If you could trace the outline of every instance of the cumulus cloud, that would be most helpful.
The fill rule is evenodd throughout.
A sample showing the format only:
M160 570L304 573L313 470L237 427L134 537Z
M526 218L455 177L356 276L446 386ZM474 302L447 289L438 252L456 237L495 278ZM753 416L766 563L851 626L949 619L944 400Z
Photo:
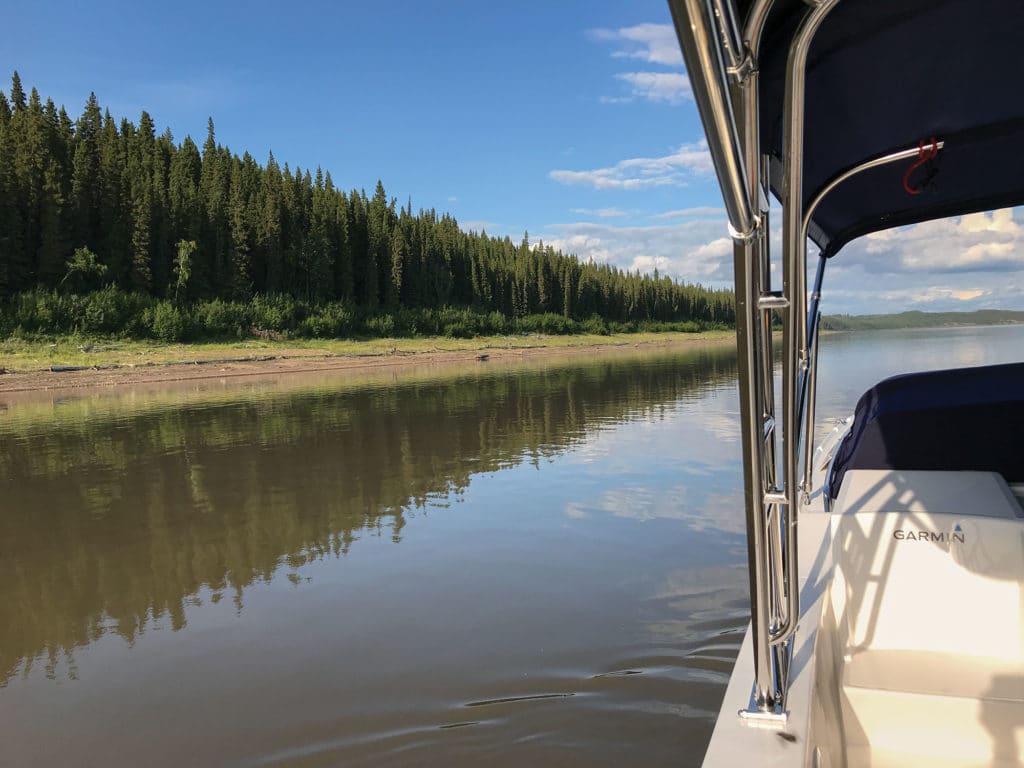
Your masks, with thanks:
M631 96L644 98L650 101L677 104L693 98L692 88L688 77L682 73L648 72L628 72L616 74L616 79L628 83L631 88Z
M671 25L646 23L643 24L615 29L596 29L589 32L593 39L618 43L619 47L613 53L613 57L637 59L652 63L670 66L682 66L683 62L677 37Z
M1024 232L1014 219L1014 212L1011 208L995 211L926 222L908 227L903 227L870 234L862 242L851 245L850 250L855 253L860 252L865 256L873 269L885 271L947 272L1006 271L1024 270Z
M1015 218L1017 211L1007 210L930 222L866 237L851 244L831 262L826 276L822 310L827 314L845 313L860 314L920 309L927 311L974 310L988 308L1024 309L1024 231ZM616 226L610 223L580 222L547 226L543 242L587 261L611 264L623 269L650 273L655 269L674 278L719 287L732 287L732 247L722 210L710 207L666 212L681 220L646 226ZM773 227L773 241L779 239Z
M989 214L985 213L976 213L963 216L958 227L960 231L965 233L992 232L1016 235L1020 234L1020 228L1014 220L1013 209L1006 208L994 211Z
M666 66L677 71L634 71L618 73L615 78L629 86L629 95L604 96L600 100L605 103L626 103L639 98L658 103L679 104L692 99L692 90L688 77L682 72L683 62L675 32L670 25L647 23L624 28L591 30L590 35L595 40L615 43L616 47L612 52L612 57L638 60L652 64Z
M885 289L878 290L877 279L848 268L835 267L827 280L823 294L822 309L825 314L874 314L909 310L936 311L966 311L989 308L1013 308L1013 298L989 280L972 281L966 284L953 284L927 285L915 284L910 275L898 275L887 278Z
M633 190L661 186L684 186L688 177L695 175L708 175L714 172L706 141L702 140L695 143L682 145L677 151L666 156L650 158L632 158L620 161L613 166L583 171L567 170L554 170L548 175L554 180L567 185L584 185L599 189Z
M693 251L694 256L699 259L705 260L712 259L722 259L733 254L733 244L731 238L727 237L722 237L700 246Z
M663 274L688 281L721 286L731 285L732 269L731 245L727 237L725 249L719 242L726 231L726 224L723 216L719 219L707 219L651 226L615 226L608 224L584 222L550 225L542 236L544 243L564 252L576 254L581 260L610 264L626 270L650 273L656 268Z
M1018 223L1019 209L1005 209L927 222L871 234L850 244L833 261L826 276L823 309L826 313L874 313L919 309L927 311L947 311L997 308L1024 309L1024 229Z

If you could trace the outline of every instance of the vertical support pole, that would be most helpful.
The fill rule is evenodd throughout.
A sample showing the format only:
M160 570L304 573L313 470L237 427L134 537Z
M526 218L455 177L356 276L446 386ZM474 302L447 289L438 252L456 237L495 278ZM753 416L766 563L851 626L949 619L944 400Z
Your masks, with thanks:
M757 54L763 25L773 0L761 0L751 9L751 23L745 30L744 41L749 59L744 76L733 86L751 206L760 214L761 224L754 238L741 249L738 243L734 245L734 275L737 300L737 349L741 359L739 378L743 431L754 438L743 446L745 507L747 511L748 553L752 598L756 593L759 610L751 613L755 660L755 680L749 709L744 716L754 713L775 713L782 703L782 690L776 654L770 644L771 629L778 624L782 596L779 588L784 567L775 545L781 533L777 505L774 509L765 504L765 492L776 485L776 433L774 413L773 360L771 352L771 313L758 307L759 298L771 291L767 194L762 207L762 178L763 163L760 151ZM742 319L746 327L740 328L740 293L744 296Z
M809 497L812 486L813 470L814 432L816 395L816 375L818 364L818 355L819 345L818 326L820 322L820 313L815 309L815 314L812 319L812 331L810 337L811 354L805 405L806 413L806 426L804 438L804 476L802 488L804 502L809 501Z
M761 457L763 453L763 393L760 386L761 373L756 344L761 312L758 307L759 294L751 267L754 263L752 242L735 240L734 255L739 400L741 423L744 488L747 534L755 676L752 700L754 710L773 711L778 697L775 682L776 678L769 639L771 624L767 549L767 537Z
M735 237L746 239L754 235L758 227L758 220L751 202L752 196L747 188L747 178L737 130L733 106L726 81L719 36L716 31L713 13L706 0L669 0L669 5L707 140L708 146L720 185L729 222Z
M819 308L826 261L825 256L819 255L815 278L810 300L810 307L807 319L807 328L808 342L811 349L804 402L806 414L804 441L804 475L802 489L804 502L809 501L813 478L813 461L816 394L816 375L818 364L820 323L821 315Z
M759 351L760 322L758 266L761 258L755 259L754 244L761 234L756 209L758 186L751 187L735 119L733 100L728 88L722 50L722 30L718 28L711 0L668 0L722 193L734 240L738 372L743 445L744 493L747 522L755 674L754 709L773 712L778 697L770 638L771 630L764 500L764 482L761 474L763 451L763 397ZM732 10L724 9L723 3L716 0L724 24ZM734 40L734 29L726 29L726 35ZM752 170L755 181L759 164Z
M798 597L799 593L797 535L800 478L799 473L802 404L798 402L803 376L807 369L807 349L806 240L803 227L803 157L806 68L809 50L815 34L839 0L818 0L804 18L793 39L787 62L783 120L783 181L782 185L783 249L783 294L790 300L783 312L783 358L782 425L783 481L786 494L786 590L789 607L786 624L772 639L773 646L787 641L795 630L799 612Z

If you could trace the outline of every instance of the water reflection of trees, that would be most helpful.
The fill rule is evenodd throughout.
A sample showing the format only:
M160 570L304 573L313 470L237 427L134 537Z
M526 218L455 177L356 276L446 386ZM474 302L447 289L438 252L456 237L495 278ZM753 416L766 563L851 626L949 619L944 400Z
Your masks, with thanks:
M1 436L4 447L0 455L0 576L4 597L0 614L0 685L25 664L43 663L51 673L60 659L110 630L133 642L149 621L159 620L177 630L185 625L185 608L205 588L214 602L229 594L240 611L244 587L314 559L345 554L362 531L378 532L400 541L406 511L467 486L472 476L561 451L597 428L654 412L684 398L692 398L735 375L735 357L729 350L707 350L684 357L611 359L597 364L516 373L464 375L453 379L355 390L323 389L265 395L259 398L133 409L128 405L98 413L84 400L74 418L37 419Z

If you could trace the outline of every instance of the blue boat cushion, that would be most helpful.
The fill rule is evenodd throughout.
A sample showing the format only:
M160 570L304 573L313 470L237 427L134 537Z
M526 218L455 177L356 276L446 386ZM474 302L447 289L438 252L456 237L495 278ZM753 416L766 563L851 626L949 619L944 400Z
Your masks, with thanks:
M1024 482L1024 363L915 373L888 378L866 392L856 406L853 427L837 451L830 482L832 496L837 497L845 471L852 469L967 470L999 472L1010 484Z

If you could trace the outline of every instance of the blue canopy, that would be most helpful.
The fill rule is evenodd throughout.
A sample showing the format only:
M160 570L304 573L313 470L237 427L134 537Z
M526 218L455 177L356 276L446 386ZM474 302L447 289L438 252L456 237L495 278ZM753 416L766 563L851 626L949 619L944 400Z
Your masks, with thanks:
M1024 7L1019 0L842 0L824 21L811 46L807 73L805 147L804 206L837 175L867 160L936 140L946 142L936 158L911 169L915 161L869 170L840 185L819 205L808 233L828 257L854 238L875 231L941 217L1024 204L1024 57ZM771 188L780 194L784 79L789 42L808 6L800 0L777 0L766 23L760 70L762 151L771 156ZM751 2L739 2L740 17L745 16Z

